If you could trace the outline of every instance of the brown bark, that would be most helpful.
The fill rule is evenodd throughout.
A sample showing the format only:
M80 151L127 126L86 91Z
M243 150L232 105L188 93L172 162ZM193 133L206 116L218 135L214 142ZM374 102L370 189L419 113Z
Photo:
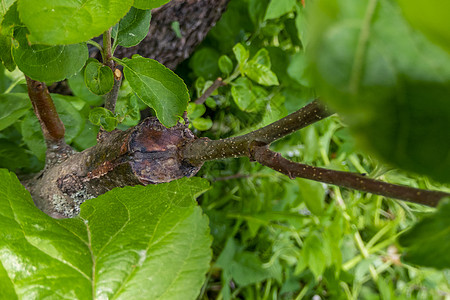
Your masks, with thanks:
M347 188L354 189L391 198L398 199L430 206L436 207L440 200L445 197L450 197L450 194L444 192L424 190L392 184L376 180L358 174L332 170L316 167L290 161L284 158L278 153L272 151L263 145L262 147L254 147L252 150L252 156L255 160L263 165L271 168L292 178L298 177L334 185Z
M169 129L160 124L156 118L148 118L135 127L125 131L116 130L110 133L103 133L97 145L82 152L73 154L64 161L47 169L28 184L25 184L31 193L36 206L51 216L57 218L72 217L78 214L80 206L85 200L96 197L116 187L162 183L171 181L186 176L191 176L197 173L201 165L195 167L182 160L178 152L188 142L194 139L193 134L185 126L180 124Z
M172 0L167 4L159 8L152 10L152 17L149 32L147 36L139 45L129 48L118 47L114 55L120 58L125 57L130 57L134 54L139 54L145 57L155 59L169 68L173 69L184 60L188 58L197 46L206 36L209 31L219 19L225 10L229 0ZM180 27L181 35L180 39L172 28L172 22L178 22Z

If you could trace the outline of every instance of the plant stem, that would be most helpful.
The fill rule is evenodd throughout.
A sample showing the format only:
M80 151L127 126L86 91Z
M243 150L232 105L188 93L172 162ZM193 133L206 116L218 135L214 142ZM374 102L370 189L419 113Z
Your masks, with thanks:
M195 102L195 104L203 104L206 100L209 96L210 97L213 92L220 87L226 85L226 83L221 79L223 78L218 77L213 83Z
M205 138L198 139L184 146L181 151L183 159L194 165L199 165L206 161L233 157L250 156L249 148L251 144L266 145L309 125L325 118L333 114L323 104L316 100L301 109L289 115L282 119L257 130L242 136L235 137L218 140L212 140Z
M108 66L114 71L114 63L112 60L111 38L111 34L112 28L109 28L108 30L103 33L103 55L104 61L103 63Z
M114 84L112 90L106 94L105 101L105 108L109 110L114 113L119 91L122 81L122 74L120 70L115 67L115 61L113 55L112 57L112 53L111 36L112 28L110 28L103 33L103 54L104 64L111 68L114 73Z
M331 170L307 165L290 161L284 158L278 153L269 150L267 146L257 146L252 149L254 159L260 163L277 171L287 175L291 178L299 177L316 181L371 193L387 197L435 207L437 206L440 200L446 197L450 197L450 194L445 192L424 190L410 187L397 185L379 181L354 173Z
M51 144L59 141L64 138L65 130L64 126L62 122L59 117L52 99L45 83L34 80L25 75L28 89L28 93L33 106L34 111L36 115L40 122L45 141Z

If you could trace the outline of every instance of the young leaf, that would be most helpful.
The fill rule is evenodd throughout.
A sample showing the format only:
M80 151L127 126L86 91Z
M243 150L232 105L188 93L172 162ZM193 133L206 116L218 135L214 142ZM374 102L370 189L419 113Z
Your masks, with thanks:
M346 121L359 139L361 145L368 148L388 162L404 169L428 175L442 181L450 181L450 130L443 130L450 127L450 102L447 97L450 93L450 54L432 44L419 33L411 29L398 12L399 8L391 1L359 1L341 0L319 2L311 17L317 22L311 35L310 47L311 63L315 71L320 94ZM387 28L396 28L394 32Z
M97 106L102 104L104 100L101 96L93 94L87 87L84 81L84 69L83 69L79 72L78 72L67 80L67 82L71 90L75 96L83 100L92 106Z
M251 109L251 104L256 100L254 94L252 93L253 85L249 79L242 77L240 77L232 83L231 92L234 100L239 109L244 110Z
M86 41L94 37L99 35L118 22L129 10L134 0L87 0L81 1L51 0L43 0L39 1L31 0L19 0L19 11L21 19L25 24L31 33L29 38L32 43L36 43L53 45L64 44L74 44Z
M0 233L0 245L2 252L0 259L0 277L3 295L4 299L55 298L88 299L137 299L143 297L150 299L181 299L195 299L201 288L211 257L208 221L196 203L195 198L209 187L207 181L199 178L185 178L166 184L130 187L115 189L95 199L89 200L81 206L80 216L71 219L55 220L35 208L30 195L13 174L1 168L0 173L0 224L3 229Z
M244 70L245 74L250 78L258 83L262 85L268 86L275 85L279 85L278 79L275 73L270 70L270 68L265 65L261 64L259 64L256 62L251 60L245 65Z
M102 126L105 130L109 132L113 130L117 127L118 123L117 119L111 111L102 107L97 107L93 109L92 109L89 114L89 121L95 125Z
M140 43L146 36L149 30L150 23L151 17L151 10L142 10L132 7L125 17L112 29L112 36L115 40L115 43L124 47L131 47L136 45Z
M21 23L17 9L17 2L14 2L9 8L2 16L0 26L0 59L4 65L9 71L13 71L16 67L12 54L12 50L14 30L15 26L21 25ZM4 9L8 6L7 2Z
M293 9L296 2L296 0L271 0L271 1L268 7L265 15L264 20L275 19L280 17L285 14L289 12Z
M150 9L157 8L171 1L172 0L135 0L133 6L139 9L145 10Z
M436 212L424 218L416 224L410 229L399 237L399 242L406 250L403 259L408 262L419 265L441 269L450 268L450 198L442 201L438 207Z
M204 118L200 117L193 120L192 123L195 128L201 131L206 131L210 129L212 127L213 123L211 119L209 118Z
M84 80L86 85L91 92L98 95L103 95L109 92L112 88L114 84L114 75L112 71L109 67L102 64L98 60L93 59L86 64L84 75Z
M158 62L154 60L142 57L138 55L134 55L132 59L124 58L121 62L124 67L124 74L133 90L142 101L155 110L158 118L163 125L167 127L173 126L177 123L178 119L186 109L189 98L188 90L182 79L170 70Z
M13 47L13 54L14 60L20 70L32 79L50 83L63 80L73 75L83 67L88 57L88 49L85 43L69 45L48 46L46 45L30 45L25 41L23 41L18 48Z
M11 93L7 94L0 94L0 131L9 126L15 122L28 111L29 111L31 107L31 103L29 99L28 94L22 93Z
M245 73L244 68L245 64L247 61L249 57L249 53L242 44L238 43L233 47L233 51L234 53L240 68L241 74L243 74Z

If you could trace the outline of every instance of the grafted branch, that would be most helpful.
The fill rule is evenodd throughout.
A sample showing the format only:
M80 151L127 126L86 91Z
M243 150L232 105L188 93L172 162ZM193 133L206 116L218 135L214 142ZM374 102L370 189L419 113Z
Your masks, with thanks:
M371 193L383 196L421 204L436 207L440 200L445 197L450 197L450 194L445 192L425 190L404 186L392 184L372 179L358 174L333 170L326 169L293 162L282 157L279 153L272 151L266 146L257 146L252 148L252 158L263 165L289 176L291 178L299 177L316 181Z

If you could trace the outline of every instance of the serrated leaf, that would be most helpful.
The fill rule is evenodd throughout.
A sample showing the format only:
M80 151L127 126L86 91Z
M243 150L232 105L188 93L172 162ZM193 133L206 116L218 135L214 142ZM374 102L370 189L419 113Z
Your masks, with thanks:
M274 19L278 18L287 13L293 10L296 0L272 0L267 8L264 20Z
M142 10L132 7L126 15L117 25L113 27L112 32L112 36L115 40L115 44L116 43L124 47L129 47L134 46L140 43L146 36L149 30L150 23L151 17L151 10Z
M0 131L14 123L28 111L31 109L31 102L29 99L28 94L22 93L11 93L7 94L0 94Z
M0 235L0 280L4 280L0 285L8 287L9 299L16 297L22 299L64 298L79 299L195 299L199 292L211 258L210 239L207 220L196 203L195 198L209 187L207 181L199 178L185 178L166 184L131 187L113 190L95 199L89 200L82 205L80 215L72 219L57 220L50 218L35 207L29 194L13 174L1 169L0 174L0 224L2 228Z
M133 6L139 9L150 9L157 8L171 1L172 0L135 0Z
M447 198L441 202L436 211L430 215L425 217L417 223L410 229L399 237L399 243L406 248L403 258L406 261L413 264L441 269L450 268L450 199Z
M423 35L411 29L401 15L395 2L383 0L375 1L344 1L323 1L317 4L311 17L317 24L312 28L310 46L311 63L316 72L316 81L321 97L345 119L352 131L358 138L361 145L393 165L411 171L428 175L440 181L450 181L450 131L443 128L450 128L450 102L447 97L450 93L450 54L429 42ZM394 32L387 28L395 28Z
M29 45L25 42L21 42L19 47L13 47L13 54L14 60L20 70L25 74L34 80L46 82L50 83L63 80L73 75L83 67L88 57L88 49L85 43L69 45L59 45L55 46L39 45Z
M86 41L101 34L109 28L117 23L129 10L134 0L85 0L81 1L51 0L43 0L39 1L31 0L19 0L19 11L21 19L25 24L31 33L29 38L32 43L36 43L54 45L59 45L74 44Z
M133 90L142 101L155 110L158 118L163 125L167 127L174 126L178 121L178 117L182 115L185 110L189 101L189 96L187 88L182 79L170 70L158 62L154 60L135 55L132 59L125 58L121 61L124 66L124 74Z
M112 88L114 84L114 75L112 71L109 67L102 64L97 60L93 59L87 63L84 73L84 80L86 85L91 92L97 95L103 95L109 92Z

